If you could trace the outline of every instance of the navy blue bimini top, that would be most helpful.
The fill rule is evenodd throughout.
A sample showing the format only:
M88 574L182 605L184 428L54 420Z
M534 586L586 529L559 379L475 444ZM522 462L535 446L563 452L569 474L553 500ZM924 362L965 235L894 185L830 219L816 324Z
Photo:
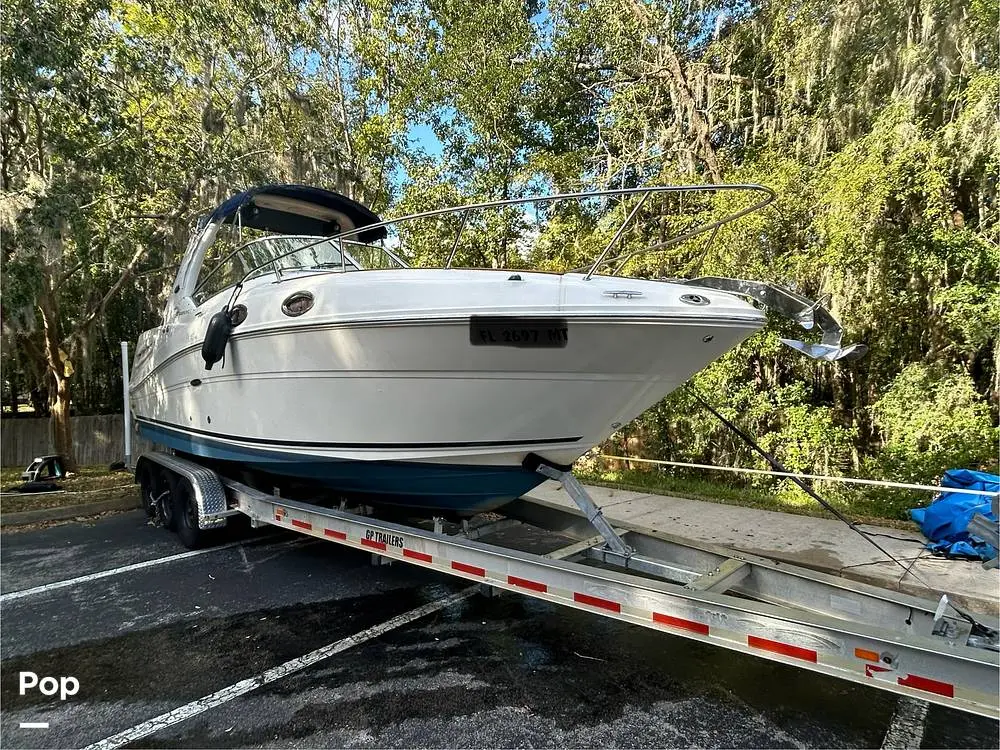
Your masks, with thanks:
M257 196L271 195L313 205L321 209L336 211L349 219L355 229L382 222L379 217L362 204L335 192L313 187L289 184L259 186L235 195L217 207L208 218L207 222L233 223L238 213L242 226L285 234L320 236L329 236L351 228L342 226L334 219L321 218L308 212L298 212L291 208L287 210L256 205L253 200ZM381 227L362 233L357 236L358 241L367 242L383 239L386 235L386 228Z

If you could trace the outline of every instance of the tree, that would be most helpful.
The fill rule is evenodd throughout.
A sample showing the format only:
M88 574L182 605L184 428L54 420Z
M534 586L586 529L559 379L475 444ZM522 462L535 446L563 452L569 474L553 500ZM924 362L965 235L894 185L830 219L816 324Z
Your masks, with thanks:
M370 81L384 74L385 49L365 49L370 37L361 35L374 14L365 3L216 3L196 6L168 1L152 7L129 1L60 0L56 2L21 2L6 11L2 62L6 76L0 146L3 156L4 335L50 384L56 449L74 466L70 418L71 384L110 304L139 291L146 303L140 314L150 325L157 302L148 279L136 285L136 271L158 271L155 281L166 282L186 244L190 218L250 183L295 180L324 184L378 203L388 202L388 156L393 150L392 125L384 123L387 107ZM380 159L382 167L373 171L366 166ZM8 25L19 19L17 34Z
M594 162L621 179L676 181L678 177L760 182L778 191L779 208L723 231L708 251L683 245L668 256L675 270L746 276L791 283L813 296L827 295L850 335L871 345L869 357L848 367L810 363L780 351L772 334L758 336L732 357L698 377L760 433L788 433L797 404L812 404L853 435L855 468L895 433L875 404L897 381L907 364L921 362L967 374L996 423L999 254L996 242L996 173L1000 148L996 69L996 7L888 0L877 4L772 2L756 5L711 3L691 12L669 3L598 2L584 10L612 20L594 44L591 63L606 119L600 130L606 153ZM691 407L679 393L646 421L659 434L669 434ZM912 461L929 481L947 467L943 453L932 461ZM709 459L711 451L728 443L715 428L713 436L693 458ZM665 456L688 450L675 440L661 444ZM791 401L781 395L798 382L810 385ZM967 455L984 455L981 429ZM734 446L724 460L752 460ZM866 459L869 471L888 472L892 468ZM907 381L907 394L919 385Z
M127 250L125 244L99 241L123 224L123 217L108 206L107 196L136 187L128 172L114 174L114 160L127 155L107 147L122 133L123 78L106 74L114 39L108 24L99 21L107 9L99 3L69 2L54 4L21 3L4 16L5 24L17 17L22 23L18 34L4 28L3 66L8 76L3 94L5 116L2 125L3 240L5 263L5 326L35 362L42 362L53 387L51 410L57 451L67 456L67 468L74 469L70 415L70 383L74 372L73 357L79 353L91 327L125 283L146 251L141 243ZM98 291L76 276L108 279L105 289ZM71 300L72 315L62 314Z

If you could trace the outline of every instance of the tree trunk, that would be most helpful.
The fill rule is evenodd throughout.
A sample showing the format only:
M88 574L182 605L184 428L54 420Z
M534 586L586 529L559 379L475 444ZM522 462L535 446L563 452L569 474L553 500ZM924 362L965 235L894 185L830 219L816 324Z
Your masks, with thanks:
M47 367L56 386L54 399L51 409L51 421L55 452L62 456L67 471L76 471L77 467L72 440L72 432L70 418L70 376L66 374L66 367L60 356L61 333L56 305L55 294L50 285L51 279L46 278L38 302L43 321L44 349Z
M722 175L715 150L711 142L708 122L698 108L698 103L692 91L680 59L674 49L664 43L662 47L667 69L673 78L677 93L686 112L688 119L687 128L694 137L696 150L714 183L722 183Z
M63 456L65 469L73 473L78 469L73 449L72 432L72 426L70 416L70 389L69 384L70 378L63 376L55 376L56 384L56 396L54 404L51 410L51 422L56 454Z

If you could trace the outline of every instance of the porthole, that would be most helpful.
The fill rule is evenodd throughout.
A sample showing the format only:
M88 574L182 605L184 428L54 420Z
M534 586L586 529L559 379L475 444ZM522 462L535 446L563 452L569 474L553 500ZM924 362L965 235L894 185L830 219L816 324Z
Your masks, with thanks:
M305 291L298 291L288 296L284 301L281 308L284 314L291 317L295 317L303 314L309 311L312 307L314 303L313 295L309 292Z
M233 328L237 327L246 319L248 312L246 307L241 304L236 304L229 312L230 323Z

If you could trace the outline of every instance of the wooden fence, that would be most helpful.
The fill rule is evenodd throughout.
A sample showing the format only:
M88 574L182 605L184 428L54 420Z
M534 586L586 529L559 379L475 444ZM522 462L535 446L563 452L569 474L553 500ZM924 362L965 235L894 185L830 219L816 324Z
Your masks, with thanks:
M124 419L122 414L79 416L71 417L74 448L77 461L80 465L107 465L124 459L123 429ZM55 453L50 420L45 418L7 418L0 421L0 468L24 468L37 456ZM150 444L133 434L133 456L151 449Z

